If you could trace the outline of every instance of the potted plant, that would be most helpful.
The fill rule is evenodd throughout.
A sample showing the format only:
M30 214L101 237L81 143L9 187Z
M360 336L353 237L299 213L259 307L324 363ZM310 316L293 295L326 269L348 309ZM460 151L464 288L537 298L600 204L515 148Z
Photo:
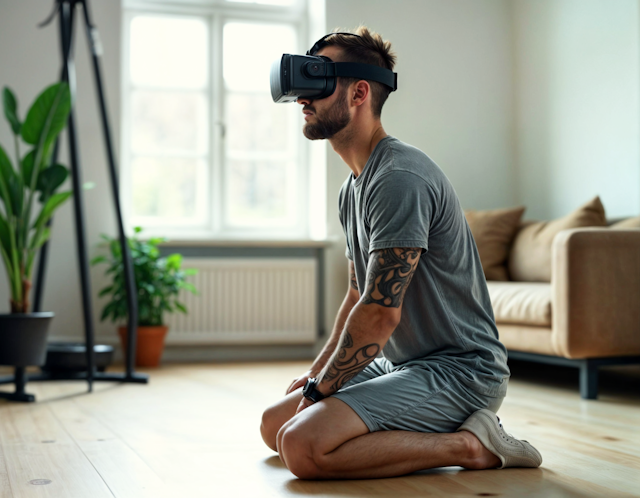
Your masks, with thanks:
M54 212L72 195L72 191L56 192L68 177L69 170L61 164L50 164L53 146L59 134L65 127L71 107L71 99L68 84L58 83L47 87L37 98L28 111L24 123L19 119L17 99L12 91L5 87L3 91L3 110L14 137L12 148L15 156L15 166L4 148L0 144L0 257L4 265L10 289L10 314L0 314L0 364L21 367L32 365L41 365L45 362L47 332L54 313L49 312L31 313L29 300L34 262L38 250L50 238L50 230L47 224ZM26 154L22 156L21 141L26 145Z
M195 270L181 269L182 256L176 253L162 258L158 246L166 238L152 238L145 241L136 237L143 230L136 226L134 236L128 239L134 270L137 293L138 312L136 362L136 366L149 367L158 366L164 347L164 340L169 328L164 324L163 317L165 313L179 312L187 313L187 309L178 299L178 294L181 288L196 294L194 286L186 281L186 276L196 274ZM101 321L110 318L113 323L126 323L127 317L126 293L123 264L119 240L102 235L109 249L109 257L102 255L93 259L92 264L108 263L108 267L104 274L111 277L111 283L100 291L99 296L109 296L109 301L102 310ZM127 326L121 325L118 329L123 351L126 351Z

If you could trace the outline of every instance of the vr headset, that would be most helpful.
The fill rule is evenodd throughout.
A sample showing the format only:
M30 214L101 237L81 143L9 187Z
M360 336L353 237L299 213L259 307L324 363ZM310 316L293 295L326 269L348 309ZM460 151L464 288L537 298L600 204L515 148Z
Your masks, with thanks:
M358 36L352 33L331 33L318 40L305 56L297 55L283 54L282 58L272 64L270 78L271 93L274 102L281 103L296 102L298 98L323 99L334 93L337 83L337 77L351 77L378 82L387 86L394 92L397 88L397 74L387 69L377 66L368 64L347 62L333 62L327 57L314 54L326 45L325 39L335 34Z

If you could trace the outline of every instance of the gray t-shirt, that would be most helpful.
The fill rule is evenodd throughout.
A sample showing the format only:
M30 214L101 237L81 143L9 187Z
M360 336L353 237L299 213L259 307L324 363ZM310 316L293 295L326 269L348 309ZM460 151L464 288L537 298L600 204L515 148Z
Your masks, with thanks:
M346 256L353 261L359 290L364 291L369 253L380 249L398 247L419 247L423 249L416 272L405 295L400 323L383 349L384 357L400 368L410 362L437 362L441 368L472 389L490 396L505 395L509 375L506 350L499 340L491 303L477 248L455 190L442 170L423 152L388 135L378 143L358 178L351 173L340 190L339 203L340 218L347 240Z

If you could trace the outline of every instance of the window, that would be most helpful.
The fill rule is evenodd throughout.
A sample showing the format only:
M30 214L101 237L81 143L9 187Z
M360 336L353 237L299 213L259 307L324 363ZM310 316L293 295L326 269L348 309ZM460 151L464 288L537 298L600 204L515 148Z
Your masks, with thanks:
M309 161L311 147L301 134L302 118L299 106L273 103L270 95L269 76L271 63L286 53L300 53L308 43L304 32L306 8L302 0L202 0L185 4L177 0L129 0L125 5L122 184L129 224L145 226L151 233L198 238L248 238L309 237L314 230L310 225L310 199L319 196L310 192L310 181L319 174L310 170L316 162Z

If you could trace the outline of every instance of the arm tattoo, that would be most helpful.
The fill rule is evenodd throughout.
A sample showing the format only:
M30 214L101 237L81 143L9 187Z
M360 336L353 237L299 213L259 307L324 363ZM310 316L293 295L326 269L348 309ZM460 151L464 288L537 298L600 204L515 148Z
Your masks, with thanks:
M349 266L350 274L350 284L352 289L358 290L358 286L357 281L354 264L353 262L350 262Z
M420 255L420 248L391 248L374 251L370 258L367 273L366 293L362 299L363 304L376 304L387 307L399 307L402 303L405 292L411 280L417 266Z
M353 340L348 330L345 329L344 335L341 342L340 347L326 371L322 380L331 381L335 380L330 389L337 391L353 378L369 363L377 356L380 351L380 346L376 343L372 343L362 347L354 352L350 351L353 346Z

